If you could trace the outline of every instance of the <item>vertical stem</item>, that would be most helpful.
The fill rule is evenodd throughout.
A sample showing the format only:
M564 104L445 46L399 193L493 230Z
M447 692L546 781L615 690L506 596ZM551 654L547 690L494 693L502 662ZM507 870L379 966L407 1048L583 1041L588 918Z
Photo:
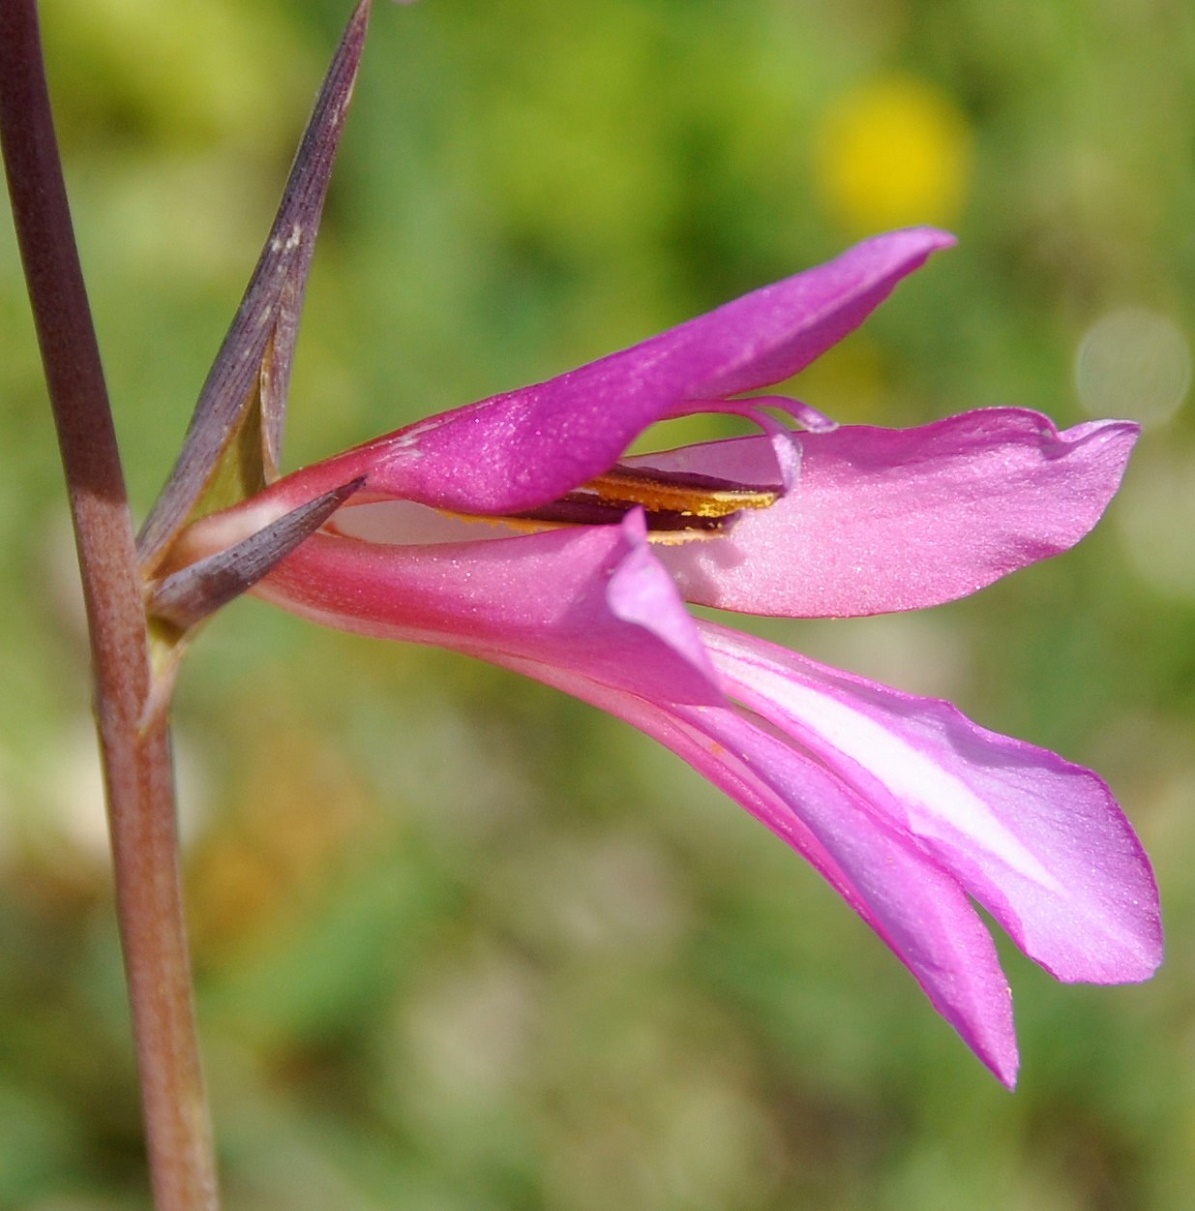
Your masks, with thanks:
M124 482L97 344L74 239L45 78L35 0L0 0L0 131L13 211L64 467L79 556L90 633L97 722L107 790L119 921L137 1050L151 1173L157 1211L210 1211L219 1204L191 996L191 981L179 871L172 764L165 712L155 712L144 730L141 726L153 681L140 580Z

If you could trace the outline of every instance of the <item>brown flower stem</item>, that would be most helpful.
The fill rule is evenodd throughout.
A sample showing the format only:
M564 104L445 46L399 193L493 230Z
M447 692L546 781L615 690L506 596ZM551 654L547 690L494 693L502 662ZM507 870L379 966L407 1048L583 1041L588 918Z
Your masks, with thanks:
M80 563L91 642L96 713L109 808L117 906L138 1059L152 1181L157 1211L207 1211L218 1206L216 1182L191 995L191 980L179 872L174 787L166 712L145 715L153 682L144 603L121 464L94 330L73 233L44 72L35 0L0 0L0 133L16 229L61 450Z

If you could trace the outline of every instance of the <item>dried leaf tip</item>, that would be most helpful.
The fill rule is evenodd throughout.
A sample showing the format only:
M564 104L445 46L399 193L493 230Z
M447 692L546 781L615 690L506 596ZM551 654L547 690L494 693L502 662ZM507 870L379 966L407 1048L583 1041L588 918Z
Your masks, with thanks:
M361 0L351 18L332 60L301 141L273 224L239 307L201 391L181 451L170 476L139 535L137 548L147 579L163 564L175 539L190 521L253 495L278 476L287 399L302 303L329 181L361 59L371 5L369 0Z

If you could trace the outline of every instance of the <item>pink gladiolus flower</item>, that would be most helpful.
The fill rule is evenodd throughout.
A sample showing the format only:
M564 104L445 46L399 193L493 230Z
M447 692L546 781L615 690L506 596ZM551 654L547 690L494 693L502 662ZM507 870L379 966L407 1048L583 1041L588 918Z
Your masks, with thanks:
M790 617L850 616L926 607L971 593L1012 571L1072 547L1092 528L1117 489L1137 432L1130 422L1094 422L1059 432L1041 415L1009 407L971 412L910 430L833 426L803 405L776 397L742 397L793 375L860 323L895 285L951 237L919 228L870 239L828 264L758 291L645 342L544 383L435 416L285 478L245 504L192 526L181 547L193 558L220 549L325 493L356 480L361 488L257 586L258 595L319 622L365 634L441 645L523 673L619 716L671 748L810 861L908 967L936 1007L999 1078L1011 1087L1018 1063L1010 994L991 937L969 900L981 903L1030 956L1061 980L1118 983L1148 978L1162 957L1157 888L1138 839L1100 778L1049 752L978 727L946 702L906 695L689 615L684 602ZM696 411L731 411L758 419L762 433L619 461L631 441L652 423ZM805 427L796 433L773 418L779 408Z

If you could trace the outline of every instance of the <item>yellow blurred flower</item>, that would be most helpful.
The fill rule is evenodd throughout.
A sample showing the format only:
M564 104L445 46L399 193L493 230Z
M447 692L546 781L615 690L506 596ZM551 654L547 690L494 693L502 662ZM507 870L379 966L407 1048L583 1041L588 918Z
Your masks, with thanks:
M837 98L824 113L816 136L814 168L819 195L828 213L852 232L867 232L922 223L951 224L962 210L969 183L971 164L971 133L965 116L952 98L930 82L909 75L887 75L867 81Z

